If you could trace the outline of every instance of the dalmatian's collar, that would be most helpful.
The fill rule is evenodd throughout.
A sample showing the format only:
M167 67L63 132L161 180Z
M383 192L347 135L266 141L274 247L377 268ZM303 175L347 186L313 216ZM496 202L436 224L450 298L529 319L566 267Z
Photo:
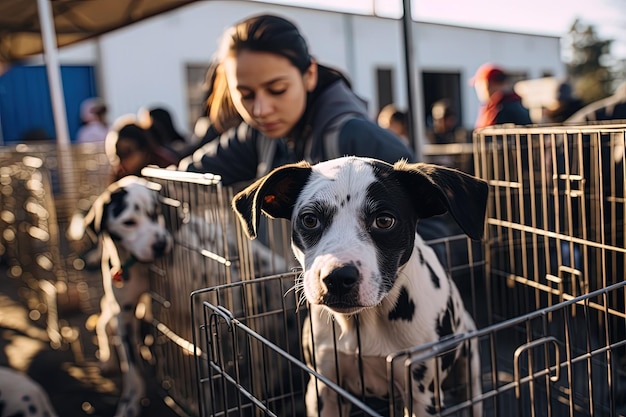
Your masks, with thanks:
M109 253L108 263L109 261L109 272L110 270L113 285L118 288L122 288L126 282L130 279L129 269L139 261L134 255L130 254L129 258L123 263L121 261L121 255L113 241L113 240L107 233L103 237L103 245L108 249L106 253Z
M119 288L123 287L124 283L130 279L128 271L138 260L133 255L125 262L119 267L114 269L112 272L112 279L115 286Z

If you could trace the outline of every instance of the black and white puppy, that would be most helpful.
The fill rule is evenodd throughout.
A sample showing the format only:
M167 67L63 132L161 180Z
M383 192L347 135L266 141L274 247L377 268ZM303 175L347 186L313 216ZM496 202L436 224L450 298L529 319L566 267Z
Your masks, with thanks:
M56 417L57 415L46 392L38 383L26 375L13 369L6 367L0 367L0 417L15 417L19 416L40 417Z
M434 252L416 232L417 220L449 212L471 238L480 239L483 231L488 188L486 182L456 170L429 164L411 164L401 161L393 165L374 159L354 157L343 157L312 166L304 162L279 167L234 197L233 206L250 237L254 238L261 211L270 217L292 219L292 249L303 269L301 280L295 287L303 292L310 306L310 323L303 330L303 345L309 366L353 393L383 398L390 396L385 359L388 355L450 336L475 330L474 320L465 309L457 287L445 272ZM394 384L402 394L406 410L412 407L412 416L435 415L435 397L444 398L441 385L435 395L434 380L443 381L448 374L466 375L470 369L472 396L481 393L479 353L475 345L469 349L457 348L451 360L441 361L438 371L434 361L425 362L413 375L411 392L407 392L403 368L397 368ZM306 395L307 415L312 416L348 416L350 406L327 387L311 378ZM482 416L482 406L478 404L472 409L475 416ZM361 386L359 360L363 365L363 377L365 388Z
M135 312L140 297L149 291L149 268L151 263L171 250L173 239L163 220L158 194L159 185L134 176L127 176L109 186L94 202L90 210L85 217L86 229L94 233L102 247L101 269L102 269L104 294L101 303L101 312L96 325L100 361L102 369L108 371L115 369L117 365L115 358L111 351L111 346L116 346L122 374L122 392L115 416L139 416L141 407L140 403L145 393L145 385L137 362L139 325ZM115 336L115 344L111 339L110 334Z

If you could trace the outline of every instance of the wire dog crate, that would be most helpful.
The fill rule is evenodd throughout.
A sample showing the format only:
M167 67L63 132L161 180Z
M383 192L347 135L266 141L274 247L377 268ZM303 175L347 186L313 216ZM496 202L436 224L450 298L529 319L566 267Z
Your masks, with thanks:
M198 415L195 365L194 360L196 349L193 343L193 328L189 308L189 294L198 289L250 280L257 277L289 270L291 255L285 222L264 223L261 239L268 243L251 242L247 239L238 224L230 207L234 191L230 188L222 187L219 177L208 174L187 173L156 168L143 168L142 175L161 186L160 192L166 223L174 238L173 250L169 256L155 263L151 269L151 317L144 317L153 327L154 340L150 349L157 379L183 414Z
M302 346L303 328L308 310L293 289L298 272L294 272L197 290L192 295L192 316L197 329L194 344L197 348L198 387L200 398L200 415L274 415L287 416L306 415L304 400L306 385L311 377L332 387L343 400L351 403L358 415L376 415L387 414L390 407L401 413L400 404L366 398L365 393L357 394L347 392L326 376L314 372L304 363ZM462 235L431 241L430 244L446 251L453 247L457 249L464 246L463 260L448 258L444 262L448 271L468 294L476 291L473 287L484 266L482 254L475 244Z
M105 188L110 167L103 150L94 144L81 145L62 150L51 144L35 143L0 148L0 255L8 270L8 275L23 282L22 292L30 310L30 317L43 323L52 347L59 347L64 343L63 328L68 326L64 313L78 308L88 313L97 303L89 302L101 293L96 286L87 285L82 262L77 251L79 247L72 247L65 235L72 217L80 208L85 212L99 193ZM101 279L94 281L101 284Z
M453 416L470 415L479 404L485 416L626 416L626 327L624 265L624 178L624 144L626 126L614 126L527 128L489 128L474 133L475 174L488 181L490 189L485 240L478 247L464 236L452 236L428 243L446 246L448 255L442 262L462 292L466 308L477 323L478 331L394 354L385 359L388 379L402 379L410 387L412 374L424 363L443 363L452 352L477 342L481 361L481 373L442 381L443 392L426 386L436 394L431 410L438 415ZM201 416L256 415L305 415L305 390L310 378L330 387L343 403L351 403L352 415L403 415L404 402L411 413L411 391L403 392L390 382L386 399L372 399L367 392L350 392L332 382L340 378L315 373L305 365L301 339L307 310L292 289L297 272L251 280L234 281L211 286L192 292L191 303L198 412ZM482 392L467 394L472 377L480 380ZM364 374L366 358L357 357L355 362Z

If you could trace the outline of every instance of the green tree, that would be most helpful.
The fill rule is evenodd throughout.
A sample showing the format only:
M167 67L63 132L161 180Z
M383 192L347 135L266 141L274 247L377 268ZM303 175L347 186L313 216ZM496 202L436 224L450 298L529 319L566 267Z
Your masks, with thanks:
M586 102L596 101L612 94L614 85L614 77L610 66L612 59L610 49L613 40L600 39L593 25L587 25L577 19L573 24L566 38L567 45L570 55L566 62L568 75L579 97Z

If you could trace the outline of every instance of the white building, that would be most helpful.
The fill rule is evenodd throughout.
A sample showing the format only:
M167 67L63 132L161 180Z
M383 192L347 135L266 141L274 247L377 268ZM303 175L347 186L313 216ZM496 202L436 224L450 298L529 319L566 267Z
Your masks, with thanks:
M293 20L299 27L308 41L311 53L322 63L343 69L352 81L355 91L369 102L371 114L375 116L381 107L391 101L404 108L407 102L407 83L405 78L402 21L393 19L247 1L204 1L195 3L102 36L95 40L61 49L60 60L63 65L94 65L99 94L109 103L111 120L124 113L134 113L142 106L164 105L171 111L180 130L189 132L198 112L198 104L201 97L200 84L209 61L216 49L219 37L225 28L250 15L265 12L279 14ZM548 76L563 76L565 69L561 59L559 37L505 32L418 22L414 22L412 27L416 69L420 69L423 82L424 113L435 100L447 97L458 103L463 125L471 129L477 114L479 104L469 81L478 67L485 62L498 62L520 79Z

